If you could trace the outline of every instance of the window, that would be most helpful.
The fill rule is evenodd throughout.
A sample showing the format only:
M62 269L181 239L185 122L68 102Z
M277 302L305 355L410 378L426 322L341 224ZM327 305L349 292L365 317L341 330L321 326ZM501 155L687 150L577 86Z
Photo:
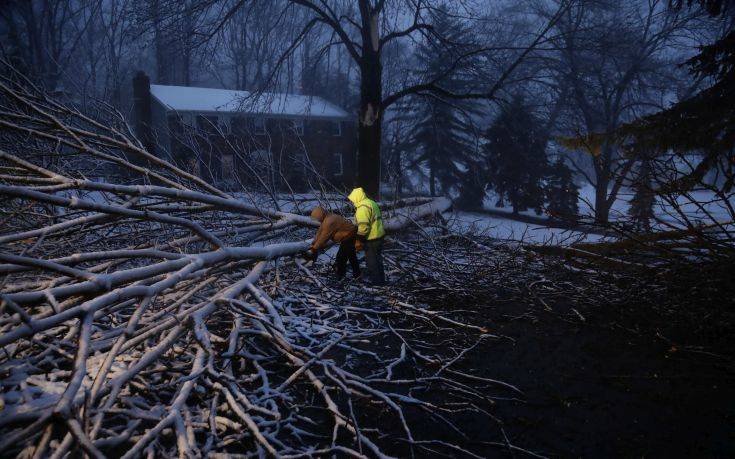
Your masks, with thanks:
M333 153L332 156L330 166L332 176L343 176L343 155L339 153Z
M230 133L241 137L245 137L249 135L250 131L249 130L250 125L248 122L249 120L241 116L234 116L230 118Z
M203 132L214 133L219 125L219 117L213 116L197 115L196 117L197 129Z
M342 135L341 128L341 123L338 121L333 121L332 124L332 135L336 137L338 137Z
M184 130L185 124L182 118L176 114L172 114L167 116L167 125L170 135L171 133L174 137L178 137Z
M253 122L254 128L254 134L257 135L264 135L266 132L266 122L265 118L261 117L256 117Z
M306 174L308 169L307 165L306 156L302 153L296 153L291 155L293 163L293 171L302 174Z
M219 118L219 122L218 127L222 134L227 135L231 134L231 121L229 117L223 116Z
M271 164L271 154L269 150L260 149L252 152L250 156L251 166L256 170L261 172L270 168Z
M293 120L292 121L292 126L297 136L303 136L304 134L304 120L302 119L295 119Z
M287 186L299 191L305 189L304 187L309 183L309 178L311 175L311 167L309 163L309 159L304 151L286 153L281 157L280 166L282 172L281 177Z
M175 117L176 116L177 116L181 124L185 126L192 127L194 126L194 120L195 116L190 113L176 113Z
M277 177L274 168L275 167L272 152L266 149L257 149L250 152L246 161L247 163L243 169L254 175L251 179L260 180L270 185L275 185Z
M222 156L221 163L221 168L222 178L226 181L233 181L235 177L235 170L234 159L232 154L226 154Z

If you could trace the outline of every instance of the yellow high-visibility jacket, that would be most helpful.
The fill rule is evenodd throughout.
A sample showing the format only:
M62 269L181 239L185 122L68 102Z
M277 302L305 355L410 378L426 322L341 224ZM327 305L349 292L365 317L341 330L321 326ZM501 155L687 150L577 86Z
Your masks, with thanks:
M369 199L362 188L356 188L349 194L348 198L356 208L355 217L357 228L357 234L364 237L368 240L372 240L380 238L385 235L381 212L377 204L373 200Z

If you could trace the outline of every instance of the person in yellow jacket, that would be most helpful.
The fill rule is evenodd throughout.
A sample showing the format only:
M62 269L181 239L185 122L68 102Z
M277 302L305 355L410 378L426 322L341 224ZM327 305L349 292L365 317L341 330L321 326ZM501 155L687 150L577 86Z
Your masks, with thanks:
M353 190L348 197L355 207L355 217L357 228L357 240L362 243L365 253L365 257L369 279L371 283L378 285L385 284L385 278L382 254L383 241L385 234L381 212L376 202L368 198L363 189L359 187Z

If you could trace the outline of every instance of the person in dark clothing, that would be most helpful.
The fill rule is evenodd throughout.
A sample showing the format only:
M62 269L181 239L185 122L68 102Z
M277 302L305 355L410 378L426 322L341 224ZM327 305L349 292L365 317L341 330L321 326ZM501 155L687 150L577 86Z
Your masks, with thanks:
M353 237L342 241L340 243L338 251L336 255L335 269L338 279L345 278L347 261L349 261L354 278L360 278L361 273L355 247L356 243L355 237Z
M353 224L344 218L336 214L326 212L323 208L318 206L311 213L311 218L321 223L309 250L311 260L316 260L319 252L331 240L340 244L336 257L335 264L335 270L338 278L341 279L345 276L347 262L349 261L354 278L359 278L361 274L356 252L356 242L357 228Z
M383 238L372 240L368 240L363 243L365 248L365 261L369 271L371 282L376 285L382 285L386 283L382 252L383 244Z

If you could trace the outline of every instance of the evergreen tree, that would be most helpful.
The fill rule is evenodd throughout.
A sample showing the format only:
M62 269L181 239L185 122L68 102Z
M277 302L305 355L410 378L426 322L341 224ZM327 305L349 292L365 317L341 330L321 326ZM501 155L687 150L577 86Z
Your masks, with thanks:
M562 158L558 158L550 167L548 173L546 183L546 192L547 208L548 212L552 217L566 219L576 219L578 212L579 188L573 179L573 173L565 163Z
M507 106L503 107L499 116L485 133L486 143L482 148L487 166L489 186L499 195L499 205L502 206L504 198L510 201L514 214L532 207L540 215L544 199L544 195L541 184L548 167L546 153L546 138L541 121L529 112L520 96L516 96Z
M681 152L700 150L705 153L690 173L666 185L668 189L688 189L698 182L718 163L735 164L735 29L730 25L726 33L711 44L700 48L700 52L687 62L691 75L703 81L711 81L710 86L660 112L639 119L622 127L621 133L632 136L632 152L644 157L652 151L666 152L670 150ZM672 0L673 5L679 9L685 4L699 6L715 17L720 17L731 24L735 7L732 0ZM723 191L729 192L735 184L732 179L724 182Z
M459 183L459 195L455 202L456 206L460 209L465 210L477 210L482 208L484 199L486 192L486 174L482 165L477 161L471 161L468 165L468 169L463 175Z
M423 166L428 169L430 194L434 195L439 191L447 193L456 188L462 180L467 165L476 149L472 136L473 126L470 118L478 112L472 101L443 100L434 96L424 96L414 99L414 111L412 115L416 120L411 140L409 145L415 153L411 166ZM458 56L463 55L475 47L471 32L465 24L450 15L446 6L442 5L433 12L432 25L437 35L447 37L447 40L439 40L429 37L418 46L415 57L422 66L421 79L425 81L436 81L437 85L451 92L464 92L473 79L470 71L476 63L474 57L458 60Z

